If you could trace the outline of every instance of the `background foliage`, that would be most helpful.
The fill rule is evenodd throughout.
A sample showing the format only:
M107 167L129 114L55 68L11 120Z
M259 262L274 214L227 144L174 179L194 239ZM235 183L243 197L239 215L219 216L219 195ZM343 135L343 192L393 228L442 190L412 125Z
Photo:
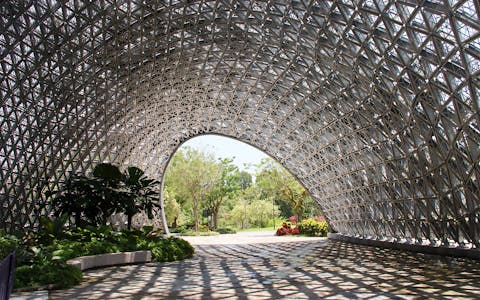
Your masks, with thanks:
M233 158L222 158L215 160L213 155L197 149L186 147L179 149L173 157L167 169L165 183L165 208L168 225L175 231L182 231L185 226L198 232L200 224L206 225L213 230L220 228L234 228L269 227L279 226L282 221L294 215L299 222L306 217L312 217L322 214L308 193L298 181L284 168L272 159L265 159L255 166L253 171L241 170L233 162Z

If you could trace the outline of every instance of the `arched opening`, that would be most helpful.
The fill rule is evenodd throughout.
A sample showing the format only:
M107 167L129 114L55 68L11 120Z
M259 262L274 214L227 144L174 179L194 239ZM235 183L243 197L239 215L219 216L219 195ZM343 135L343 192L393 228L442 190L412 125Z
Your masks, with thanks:
M273 158L258 148L230 137L216 134L203 134L190 139L181 144L172 155L164 173L163 197L166 221L171 231L183 233L192 229L196 232L201 231L233 232L239 230L277 229L284 221L296 224L307 218L323 218L320 207L312 198L306 189L292 174Z

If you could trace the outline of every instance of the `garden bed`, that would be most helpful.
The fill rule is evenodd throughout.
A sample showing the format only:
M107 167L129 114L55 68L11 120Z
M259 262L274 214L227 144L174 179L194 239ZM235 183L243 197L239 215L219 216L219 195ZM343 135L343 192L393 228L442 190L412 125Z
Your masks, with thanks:
M112 227L102 226L98 227L76 228L60 231L54 234L44 232L33 234L27 234L20 238L0 232L0 251L8 246L9 250L17 249L17 258L14 276L14 287L16 291L27 290L36 290L38 286L47 289L65 288L80 283L83 275L81 270L89 268L128 263L140 263L152 261L159 262L174 261L192 257L194 252L193 247L185 240L173 237L165 237L147 226L140 230L126 230L118 231ZM72 260L78 263L69 262Z

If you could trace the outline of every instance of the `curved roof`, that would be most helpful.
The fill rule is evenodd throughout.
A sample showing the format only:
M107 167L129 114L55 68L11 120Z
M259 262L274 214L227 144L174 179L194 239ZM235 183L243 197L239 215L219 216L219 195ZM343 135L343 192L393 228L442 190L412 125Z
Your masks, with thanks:
M137 165L160 179L169 158L180 143L199 134L212 133L223 134L254 145L277 159L302 182L322 208L334 229L347 235L434 245L478 248L480 241L480 194L478 189L480 173L480 75L480 8L477 1L384 1L113 1L25 1L0 3L1 19L0 182L1 221L5 227L32 226L43 212L37 204L42 190L72 171L85 171L93 162L108 160L123 165Z

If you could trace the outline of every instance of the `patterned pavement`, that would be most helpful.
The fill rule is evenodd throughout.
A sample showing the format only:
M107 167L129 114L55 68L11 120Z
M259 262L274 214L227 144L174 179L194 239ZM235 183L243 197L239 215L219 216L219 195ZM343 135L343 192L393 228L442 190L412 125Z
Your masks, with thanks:
M240 235L229 235L217 237L189 238L195 245L196 251L194 258L180 262L121 266L87 271L82 285L66 290L54 291L50 293L50 299L426 299L480 299L480 261L447 258L358 245L318 238L309 239L293 237L281 238L262 237L262 233ZM269 243L260 243L263 239Z

